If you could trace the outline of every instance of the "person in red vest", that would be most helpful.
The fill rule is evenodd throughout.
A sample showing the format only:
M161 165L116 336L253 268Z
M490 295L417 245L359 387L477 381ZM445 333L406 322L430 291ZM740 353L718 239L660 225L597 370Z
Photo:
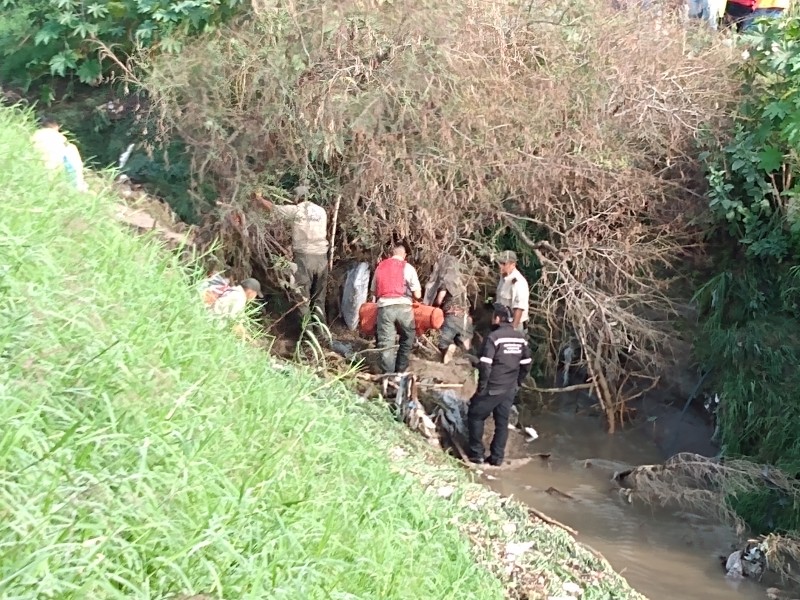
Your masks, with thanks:
M737 31L741 30L742 24L747 17L753 12L754 4L754 0L728 0L725 9L725 19L735 27Z
M403 243L395 243L392 248L392 256L381 261L376 268L371 287L371 294L378 307L376 339L378 347L381 351L380 360L382 373L402 373L408 369L410 355L416 339L415 322L412 303L421 299L421 287L416 270L406 260L407 252ZM399 346L395 357L394 350L396 334L399 334Z

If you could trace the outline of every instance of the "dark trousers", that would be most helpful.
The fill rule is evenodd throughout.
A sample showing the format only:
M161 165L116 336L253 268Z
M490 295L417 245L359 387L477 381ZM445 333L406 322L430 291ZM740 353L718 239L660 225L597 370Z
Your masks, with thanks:
M508 437L508 428L511 409L517 391L513 389L497 395L477 394L471 398L468 413L468 430L469 438L468 453L470 459L484 459L484 453L483 438L485 421L491 414L494 418L494 435L490 447L490 461L499 464L504 460L505 450Z
M445 314L443 326L440 331L438 347L441 350L446 350L450 344L461 344L466 350L470 347L474 333L473 319L465 312L458 314Z
M303 300L299 308L302 315L306 316L312 306L318 311L322 321L326 322L325 313L326 293L328 273L328 266L327 255L316 255L300 253L294 253L294 261L297 266L297 271L295 275L295 282L302 292Z
M724 17L731 25L735 26L737 31L741 31L743 24L752 13L751 10L742 5L731 2L727 2Z
M381 351L380 360L383 373L397 373L402 372L408 368L410 355L416 339L415 330L415 322L412 305L408 304L397 304L378 308L376 337L377 346ZM395 343L395 338L399 333L399 346L395 355L394 349Z

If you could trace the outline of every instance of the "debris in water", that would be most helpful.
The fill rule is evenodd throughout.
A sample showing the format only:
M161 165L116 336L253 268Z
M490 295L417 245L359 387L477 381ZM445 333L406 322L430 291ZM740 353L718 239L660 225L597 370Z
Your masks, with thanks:
M737 550L729 556L725 564L726 576L733 579L739 579L743 578L743 570L741 558L741 551Z
M593 467L608 471L612 473L623 473L633 468L629 464L618 461L594 458L583 460L583 467L586 468L594 468Z
M574 500L574 497L567 493L561 491L554 487L550 487L546 490L546 493L552 495L556 496L560 496L564 498Z
M534 428L530 427L525 427L524 430L526 434L526 442L532 442L539 438L538 432Z
M799 600L796 598L796 594L791 594L787 592L781 590L777 588L772 587L767 589L766 593L769 600Z
M725 563L726 576L733 579L740 579L744 577L760 580L766 568L766 547L751 539L743 549L737 550L730 554Z

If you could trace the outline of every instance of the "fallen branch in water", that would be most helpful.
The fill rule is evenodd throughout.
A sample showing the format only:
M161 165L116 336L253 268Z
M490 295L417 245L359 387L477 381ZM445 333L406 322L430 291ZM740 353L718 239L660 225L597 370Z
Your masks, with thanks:
M533 386L522 385L523 389L534 392L541 393L552 393L567 392L593 388L595 384L589 383L582 384L578 384L559 388L540 388Z
M528 509L529 513L540 520L546 523L560 528L571 534L573 536L577 536L578 532L570 527L548 516L540 511L529 506Z
M545 492L551 495L555 496L559 496L566 499L574 500L574 497L567 493L561 491L554 487L549 487Z
M635 497L652 504L674 504L733 525L740 535L746 531L745 524L733 508L731 501L749 494L770 492L789 506L795 506L800 499L800 481L774 467L738 459L716 459L690 453L679 453L661 464L639 466L615 473L613 479L626 489L624 491L629 500ZM791 565L800 559L800 540L793 531L788 536L773 534L761 539L765 543L767 567L785 577L797 580Z

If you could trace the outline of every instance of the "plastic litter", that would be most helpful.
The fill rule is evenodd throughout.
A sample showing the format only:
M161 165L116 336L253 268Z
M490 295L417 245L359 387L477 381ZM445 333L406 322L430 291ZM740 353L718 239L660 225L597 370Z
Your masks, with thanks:
M341 311L343 319L350 330L353 331L357 329L359 325L359 309L367 300L369 288L370 274L369 264L365 262L361 262L351 267L348 271L344 286L341 305Z

